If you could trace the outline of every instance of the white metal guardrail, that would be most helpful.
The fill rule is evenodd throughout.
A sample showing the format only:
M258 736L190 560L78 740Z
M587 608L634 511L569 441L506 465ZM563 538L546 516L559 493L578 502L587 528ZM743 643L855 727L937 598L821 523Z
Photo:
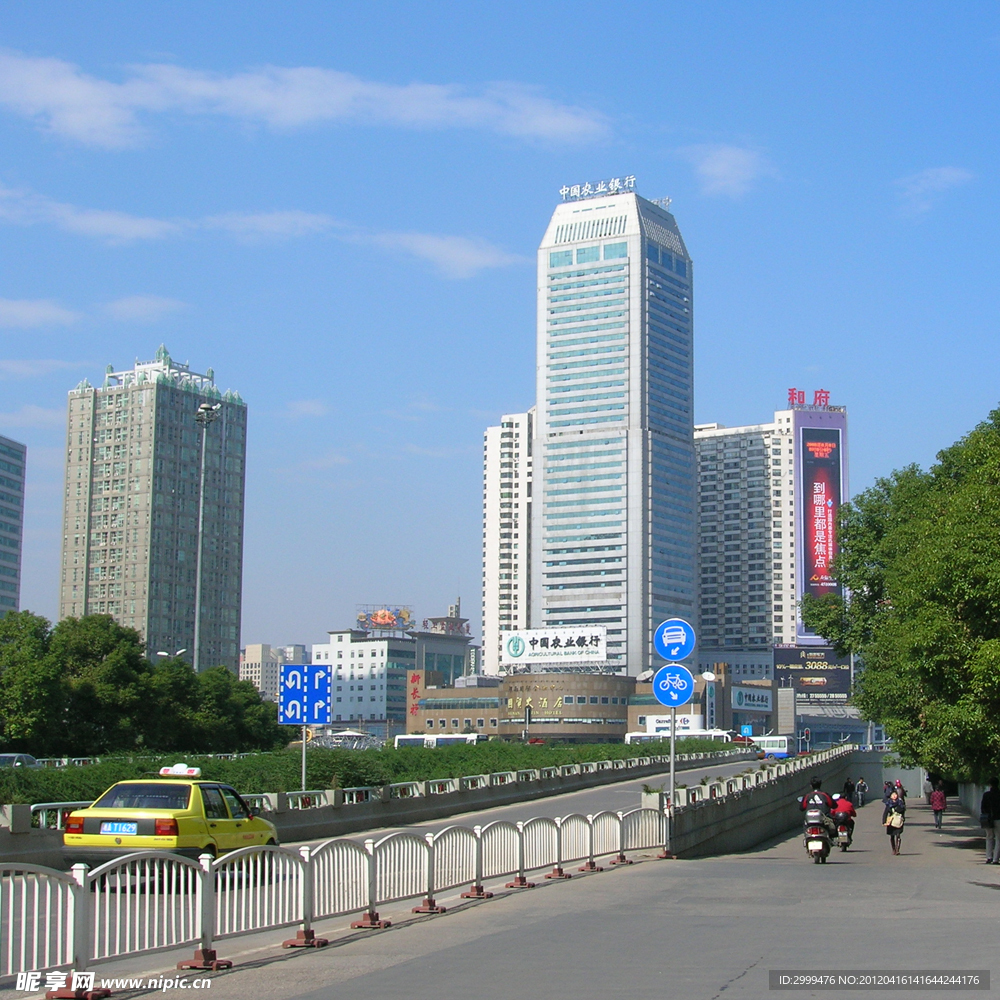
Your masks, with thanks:
M435 896L467 884L470 897L488 897L483 881L513 875L512 887L530 886L525 874L550 867L554 877L566 877L562 865L583 860L593 871L595 857L631 850L664 848L665 816L656 810L640 809L632 813L533 819L525 823L499 822L472 828L453 826L434 834L395 833L378 840L334 839L312 848L247 847L215 859L206 854L196 861L165 852L147 851L126 855L91 870L79 863L68 873L20 863L0 864L0 979L25 971L80 970L114 959L196 945L195 958L181 965L188 968L221 968L231 964L217 958L215 941L259 931L294 926L299 930L286 946L326 944L312 931L314 921L354 913L363 914L352 926L370 928L389 926L378 914L378 906L408 899L421 899L417 912L443 912ZM641 830L641 835L620 833L625 830Z
M465 897L488 898L484 882L509 877L508 888L532 887L526 876L536 871L551 879L570 877L567 866L595 872L599 859L628 864L627 852L660 848L670 855L669 828L674 806L664 808L533 819L520 823L499 821L476 827L450 826L435 834L393 833L379 840L332 839L312 848L247 847L215 859L206 854L194 861L167 852L147 851L126 855L91 870L79 863L69 873L18 862L0 863L0 979L21 973L87 967L119 958L196 945L195 957L178 967L215 970L232 964L216 956L215 941L269 929L297 927L296 937L285 942L286 947L326 944L312 929L315 921L361 912L353 927L386 927L377 910L383 904L419 897L415 912L441 913L437 895L466 885ZM836 758L856 749L845 747L771 765L757 773L709 785L709 796L722 798ZM701 786L678 790L678 808L706 797Z

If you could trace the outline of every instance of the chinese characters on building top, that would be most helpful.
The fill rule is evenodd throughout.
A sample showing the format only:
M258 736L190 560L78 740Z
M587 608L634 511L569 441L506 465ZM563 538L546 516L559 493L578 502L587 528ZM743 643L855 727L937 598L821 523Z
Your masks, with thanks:
M592 183L577 184L570 186L564 185L559 192L564 202L634 191L636 180L634 174L623 177L616 177Z
M531 663L575 662L602 663L606 661L606 627L588 625L579 627L524 630L507 634L503 642L501 662L508 665Z
M789 406L793 407L806 405L806 391L795 388L789 388L787 400ZM830 404L830 390L818 389L813 392L813 400L811 405L815 407L828 407Z

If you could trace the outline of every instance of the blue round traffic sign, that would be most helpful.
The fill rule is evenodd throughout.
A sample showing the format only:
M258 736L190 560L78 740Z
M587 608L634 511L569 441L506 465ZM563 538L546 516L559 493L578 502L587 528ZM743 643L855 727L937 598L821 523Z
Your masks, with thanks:
M691 655L694 650L696 642L696 637L694 629L686 620L674 618L663 622L655 629L653 640L655 649L664 659L671 660L683 659Z
M678 664L667 664L656 672L653 679L653 693L657 700L662 704L669 707L678 707L689 702L694 695L694 678L692 674L685 666Z

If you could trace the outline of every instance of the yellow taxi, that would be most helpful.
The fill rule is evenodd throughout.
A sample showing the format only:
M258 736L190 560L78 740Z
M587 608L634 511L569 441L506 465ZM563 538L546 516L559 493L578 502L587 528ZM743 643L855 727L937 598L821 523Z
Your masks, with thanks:
M273 824L253 814L246 802L233 788L219 782L200 780L200 769L178 765L160 770L161 779L129 780L116 783L89 807L72 812L67 819L64 831L64 856L69 864L84 863L94 866L125 854L143 850L162 850L194 858L206 853L213 856L244 847L278 843L277 831Z

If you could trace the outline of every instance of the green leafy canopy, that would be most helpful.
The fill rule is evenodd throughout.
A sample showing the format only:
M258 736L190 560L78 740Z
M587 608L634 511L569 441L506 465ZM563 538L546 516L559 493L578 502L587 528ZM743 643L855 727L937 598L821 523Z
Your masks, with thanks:
M809 626L832 642L841 653L855 652L863 665L854 700L865 716L883 724L905 762L959 778L984 778L1000 765L1000 409L964 438L940 453L928 472L911 465L884 478L843 507L840 514L840 551L832 570L849 595L846 601L834 595L803 599L803 618Z

